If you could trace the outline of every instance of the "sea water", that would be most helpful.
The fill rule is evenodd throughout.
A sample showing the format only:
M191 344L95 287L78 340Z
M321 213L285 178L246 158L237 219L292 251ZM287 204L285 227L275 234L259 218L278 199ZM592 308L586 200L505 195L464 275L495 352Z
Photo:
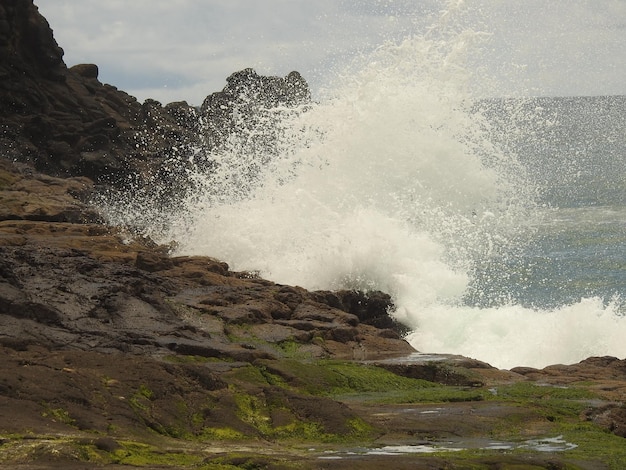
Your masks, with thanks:
M433 28L426 34L384 44L369 56L360 58L323 97L301 108L265 110L254 126L241 122L247 132L231 138L225 149L205 156L214 163L199 166L188 175L193 191L175 204L177 209L161 216L168 222L158 232L148 224L143 228L158 241L177 241L177 254L209 255L227 261L232 269L253 271L276 282L314 289L383 290L391 295L396 309L389 313L412 329L407 339L417 350L427 353L454 353L476 358L502 368L572 363L594 355L626 356L626 322L623 299L626 294L626 101L625 97L507 99L478 97L471 92L473 76L467 59L484 38L482 33L464 29L455 31ZM273 142L267 149L250 144L250 137L262 133ZM110 208L113 223L117 212Z

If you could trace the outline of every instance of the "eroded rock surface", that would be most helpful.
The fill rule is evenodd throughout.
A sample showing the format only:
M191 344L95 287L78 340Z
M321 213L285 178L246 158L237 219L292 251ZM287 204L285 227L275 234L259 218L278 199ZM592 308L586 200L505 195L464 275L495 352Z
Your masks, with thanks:
M132 96L99 82L97 65L83 64L67 69L49 27L30 0L1 0L0 5L0 361L0 468L364 468L572 468L591 469L622 468L626 461L622 437L626 435L626 365L618 357L590 358L578 364L501 371L479 361L455 356L420 357L402 337L405 330L388 314L393 308L389 295L381 292L314 292L261 279L251 273L231 271L226 263L212 258L171 256L169 248L102 223L100 214L87 202L95 188L134 178L177 180L162 162L183 155L202 139L206 149L219 148L246 113L272 119L271 106L289 110L310 100L307 84L296 72L284 77L260 77L251 68L231 75L224 90L210 95L199 110L184 103L137 102ZM429 456L400 452L381 454L381 446L433 447L446 441L467 442L475 452ZM567 444L564 448L534 450L525 444L545 439ZM506 439L518 446L514 453L493 451L493 439ZM274 135L270 132L257 134L271 152ZM199 130L199 114L210 124Z
M150 99L141 104L133 97L111 85L101 83L98 78L98 67L94 64L79 64L68 68L63 60L63 50L56 42L48 24L31 0L4 0L0 6L0 152L4 158L31 164L38 170L54 176L86 176L95 181L120 187L132 182L140 186L156 178L178 181L190 156L209 151L221 144L234 125L234 108L237 116L245 116L257 111L259 107L297 106L310 100L310 92L306 82L296 71L284 78L259 76L250 68L230 76L223 91L214 93L207 98L200 109L185 102L163 104Z
M352 358L356 350L363 359L408 353L412 350L394 330L364 323L343 304L335 302L332 293L311 293L299 288L279 285L241 273L230 272L226 263L204 257L169 257L166 247L158 247L95 222L96 215L71 195L89 189L89 181L84 178L59 179L39 174L24 175L4 165L4 185L0 191L4 214L0 225L1 277L0 281L1 343L23 350L32 344L55 348L66 347L96 351L122 351L153 355L171 351L202 356L251 360L260 357L280 357L278 345L287 341L310 343L315 339L318 345L310 347L311 356ZM385 317L390 303L380 303L378 317Z

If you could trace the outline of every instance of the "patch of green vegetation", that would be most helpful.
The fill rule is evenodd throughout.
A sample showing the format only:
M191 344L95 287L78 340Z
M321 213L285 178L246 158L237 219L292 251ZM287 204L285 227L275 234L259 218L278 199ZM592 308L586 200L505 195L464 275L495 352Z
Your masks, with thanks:
M236 406L236 415L244 423L251 427L263 438L273 440L331 442L346 442L371 436L373 428L359 418L353 418L345 424L350 430L347 434L345 430L341 435L329 433L322 424L312 419L304 419L294 413L288 400L280 393L268 393L274 385L283 388L291 388L280 375L267 371L265 365L259 365L240 368L232 372L231 378L236 377L241 383L237 386L231 383L230 389ZM227 432L221 435L221 439L242 439L244 435ZM249 392L251 384L257 385L253 392ZM215 431L206 430L210 433Z
M273 350L278 358L306 360L311 359L311 353L301 350L302 344L292 339L287 340L277 343L268 341L258 337L251 332L251 325L229 325L226 334L227 339L234 343L243 343L252 345L258 348L264 348Z
M281 342L276 345L283 358L290 359L302 359L306 360L311 358L311 354L308 352L303 352L301 349L302 345L296 341L292 340L287 340L282 342Z
M144 397L149 400L151 400L154 398L154 394L145 384L141 384L138 391L138 394Z
M419 379L413 379L397 375L382 368L374 366L348 362L322 361L319 366L332 374L325 374L331 380L325 392L328 396L334 396L349 393L353 393L376 392L383 393L391 391L413 391L417 389L430 388L437 386L431 382Z
M409 391L438 386L428 381L399 376L382 368L358 363L325 360L311 361L302 361L288 359L279 361L260 361L257 366L265 369L260 375L265 377L266 383L268 377L272 378L275 382L312 395L332 397L338 397L352 394L375 393L385 394L401 391Z
M153 446L147 444L131 441L121 441L121 448L110 453L112 463L134 466L174 466L178 468L193 467L195 468L201 464L203 460L202 456L186 452L163 451Z
M285 380L280 376L276 374L269 372L265 367L261 366L260 371L266 381L269 385L276 386L286 389L290 389L291 388Z
M236 343L240 343L245 342L257 344L263 343L264 344L268 344L267 341L262 340L251 333L251 324L230 324L224 327L224 332L227 339L231 342Z
M276 439L292 441L305 441L328 442L333 442L337 440L337 436L325 432L319 423L299 421L295 420L290 424L273 428L270 434L273 439Z
M587 389L579 387L561 387L545 385L539 385L527 382L521 382L510 385L503 386L497 388L497 394L490 397L497 400L508 400L525 405L533 405L534 407L542 409L550 421L568 417L577 417L582 411L588 407L587 402L592 399L597 398L597 395Z
M392 404L403 403L407 404L424 403L440 403L461 402L482 401L485 397L485 391L471 388L444 386L436 386L428 388L402 391L389 391L385 393L378 393L362 394L356 397L364 401L385 404ZM343 399L351 399L350 395L344 395Z
M234 380L248 385L267 386L275 386L317 396L325 396L333 399L382 403L425 403L479 401L484 399L490 394L483 389L472 387L456 387L439 385L425 380L403 377L379 367L357 363L325 360L313 361L288 360L275 361L259 361L257 365L239 368L228 373L225 377L228 382Z
M173 402L170 409L175 411L174 415L165 420L159 418L159 412L158 408L153 408L153 402L155 398L154 392L145 384L141 384L135 393L128 399L128 403L139 419L152 431L165 436L181 439L186 439L190 440L194 438L193 434L189 429L192 425L192 418L194 411L189 409L187 403L180 401Z
M223 374L222 377L229 383L243 383L251 385L258 385L256 386L268 385L266 377L261 371L261 367L252 365L235 368Z
M220 362L225 361L221 359L217 358L210 358L202 356L192 355L168 355L163 357L163 360L173 363L188 364L201 364L209 362Z
M132 408L136 411L148 411L150 408L150 401L154 398L154 394L145 384L141 384L138 390L130 397L129 402Z
M545 385L540 385L530 382L519 382L517 383L498 387L496 397L501 398L509 398L529 400L546 399L556 399L583 400L597 398L597 395L586 389L578 387L568 387Z
M355 417L355 418L348 420L348 427L351 429L350 434L355 437L370 437L375 430L376 429L359 417Z
M260 397L244 393L237 393L235 396L235 402L237 406L236 414L240 420L250 425L265 435L268 435L272 433L271 421L269 414L269 408L262 398Z
M204 417L202 413L197 412L191 414L191 422L194 427L197 428L203 425L204 421Z
M108 424L107 427L107 433L112 434L114 434L118 432L119 431L119 427L117 425L113 424Z
M69 425L75 425L75 420L69 415L68 411L62 408L53 408L46 406L46 409L42 412L42 416L48 418L52 419L54 421L63 423Z
M626 468L626 443L623 437L617 436L589 422L562 423L559 428L565 440L578 446L574 449L567 451L567 455L569 460L594 461L599 461L608 465L610 470L621 470Z
M202 429L202 431L198 437L199 439L211 441L215 440L220 441L239 440L243 440L247 438L244 434L234 429L227 427L207 427Z

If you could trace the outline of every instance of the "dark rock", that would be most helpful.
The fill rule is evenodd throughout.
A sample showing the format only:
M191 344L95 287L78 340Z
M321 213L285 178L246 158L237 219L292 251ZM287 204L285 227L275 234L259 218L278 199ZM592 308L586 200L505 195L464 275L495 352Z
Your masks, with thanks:
M70 71L84 78L91 79L97 79L99 72L98 66L94 64L80 64L71 66Z
M583 415L583 418L587 420L595 423L616 435L622 437L626 437L626 407L622 405L609 404L601 407L588 409Z
M389 362L377 362L376 364L398 375L418 379L422 379L427 381L450 385L477 387L484 385L484 381L480 376L468 372L468 369L461 367L457 364L454 365L443 362L438 362L415 364L401 364Z
M296 71L284 78L260 76L249 68L228 77L225 89L208 97L201 112L185 102L171 103L165 106L154 100L146 100L142 105L133 97L98 80L98 67L94 64L79 64L67 69L63 61L63 51L54 40L51 29L31 0L16 0L7 3L0 12L0 127L4 130L0 137L0 151L6 158L34 165L37 170L58 176L86 176L98 183L115 186L124 191L133 190L149 198L171 198L174 193L187 190L186 171L201 147L209 154L213 148L223 143L229 133L236 130L232 109L237 104L239 116L252 115L261 107L295 106L311 99L307 84ZM154 180L169 191L155 191ZM204 128L201 124L201 118L210 121Z
M386 329L394 331L397 335L402 336L408 333L410 329L393 319L391 315L395 308L389 295L385 293L377 291L366 292L347 290L333 292L325 291L318 291L314 293L317 300L331 306L348 312L356 316L361 323L374 326L381 329Z
M174 265L171 259L161 253L147 252L142 252L137 254L135 265L139 269L151 272L163 271L172 268Z
M324 322L332 322L354 326L358 325L359 321L355 315L349 314L341 310L329 308L323 304L317 304L308 302L310 303L302 303L295 309L291 318L295 320L310 320Z
M335 327L327 332L327 336L331 339L338 342L342 343L346 343L358 341L360 334L359 330L357 328L343 327Z
M102 437L94 440L93 444L97 449L102 450L109 453L114 452L117 450L122 449L122 446L115 440L109 437Z
M77 223L89 210L71 195L82 193L85 182L79 178L60 179L35 173L24 174L5 164L6 171L1 173L0 200L14 201L3 206L5 221L0 223L0 320L2 327L1 343L13 348L23 349L36 344L52 348L65 347L103 352L120 351L142 354L172 354L226 358L249 361L281 354L280 343L284 341L310 342L315 337L330 339L323 352L329 355L342 354L340 343L361 342L368 344L372 356L402 355L412 349L401 339L380 334L381 330L360 324L355 315L317 301L319 296L306 291L232 273L225 262L203 257L167 257L167 247L156 246L148 240L129 241L116 231L97 224ZM241 345L255 344L254 350Z
M311 99L309 87L303 77L297 72L292 72L286 77L274 77L260 76L253 69L249 68L231 74L227 79L227 85L222 91L211 94L203 102L200 111L207 125L203 130L205 141L211 148L220 148L225 145L228 136L235 132L248 133L247 140L251 141L251 149L261 148L264 154L274 154L278 137L267 123L274 119L270 110L278 107L293 108L310 103ZM253 123L256 121L264 124L245 128L247 122Z

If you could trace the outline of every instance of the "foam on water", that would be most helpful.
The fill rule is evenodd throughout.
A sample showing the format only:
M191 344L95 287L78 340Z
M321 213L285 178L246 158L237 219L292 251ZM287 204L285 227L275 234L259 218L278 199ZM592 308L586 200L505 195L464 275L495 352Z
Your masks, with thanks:
M191 178L197 190L180 205L185 209L169 216L169 227L160 240L176 239L179 254L209 255L227 261L233 270L250 270L277 282L313 289L348 288L389 292L397 308L393 314L413 329L407 340L418 350L430 353L455 353L477 358L499 367L532 366L575 362L592 355L626 355L626 321L619 315L617 303L606 305L601 299L587 299L549 311L532 309L505 302L483 308L465 302L478 264L502 263L518 255L521 246L532 241L535 190L514 155L504 153L491 143L488 123L472 108L473 100L468 88L472 76L465 62L471 48L479 46L485 35L469 30L451 31L447 22L445 28L434 28L427 34L384 45L359 63L322 101L298 111L278 110L266 114L249 135L275 128L271 153L246 145L246 138L233 138L225 151L213 156L219 165L210 172L199 169Z

